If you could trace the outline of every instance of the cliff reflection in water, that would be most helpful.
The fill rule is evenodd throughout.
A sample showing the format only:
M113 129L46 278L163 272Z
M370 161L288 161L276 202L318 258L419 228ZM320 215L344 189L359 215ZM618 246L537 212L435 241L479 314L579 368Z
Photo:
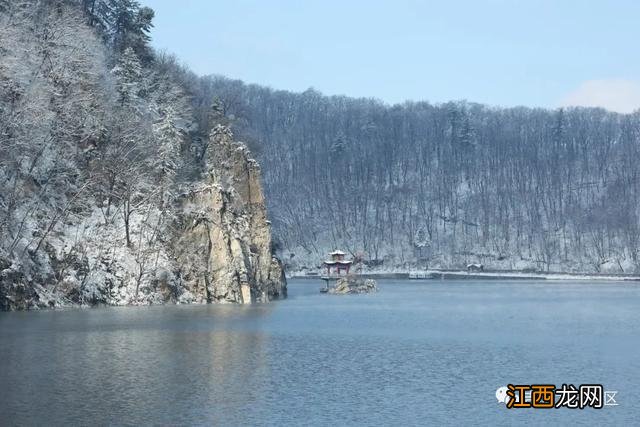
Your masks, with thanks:
M252 400L264 393L264 379L269 377L268 348L270 343L268 334L250 327L270 316L271 307L264 305L247 307L211 305L190 307L124 308L62 312L24 313L31 318L27 325L16 316L0 320L4 332L12 330L12 345L0 350L3 385L0 389L0 401L12 402L10 418L28 423L43 424L55 419L74 424L92 419L98 424L121 423L123 413L131 424L146 424L151 418L164 420L168 424L191 423L238 423L236 417L251 405ZM15 399L17 397L43 396L47 402L37 402L28 398ZM42 403L47 407L46 413L37 410Z
M629 283L526 281L380 281L379 293L339 296L320 294L315 281L291 281L291 297L273 304L147 307L35 312L0 313L0 425L444 425L546 424L635 425L640 417L636 373L640 371L639 317L640 287ZM495 388L512 381L520 385L535 381L577 384L599 383L619 392L620 406L601 410L509 411L495 400Z

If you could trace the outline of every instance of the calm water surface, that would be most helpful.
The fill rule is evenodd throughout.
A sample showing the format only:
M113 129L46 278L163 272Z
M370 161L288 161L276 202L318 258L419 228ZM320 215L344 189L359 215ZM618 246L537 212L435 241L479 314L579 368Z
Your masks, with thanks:
M217 425L475 424L560 423L632 425L640 421L640 285L631 283L595 283L431 281L381 281L378 295L333 296L318 294L319 283L312 281L290 281L290 299L265 305L243 306L172 306L111 308L0 314L0 425L58 425L174 425L178 424ZM527 384L602 383L606 389L617 390L619 406L593 410L507 410L495 400L495 389L510 382Z

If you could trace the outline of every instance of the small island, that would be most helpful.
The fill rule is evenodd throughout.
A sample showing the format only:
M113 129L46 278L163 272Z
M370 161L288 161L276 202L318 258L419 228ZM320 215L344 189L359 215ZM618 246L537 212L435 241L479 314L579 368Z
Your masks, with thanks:
M324 261L323 264L327 271L320 278L325 281L325 286L319 290L322 293L339 294L353 294L377 292L377 284L375 280L371 279L365 279L355 274L349 272L354 260L345 260L345 252L339 250L335 250L329 253L330 259Z
M329 289L327 293L334 294L351 294L372 293L377 292L377 284L375 280L369 278L365 279L351 275L338 279L335 286Z

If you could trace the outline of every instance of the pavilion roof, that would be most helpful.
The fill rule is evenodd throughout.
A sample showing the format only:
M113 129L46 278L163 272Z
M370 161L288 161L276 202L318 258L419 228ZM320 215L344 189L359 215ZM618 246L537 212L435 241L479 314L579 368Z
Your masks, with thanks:
M353 261L349 260L327 260L323 262L326 265L336 265L334 264L348 265L353 263Z

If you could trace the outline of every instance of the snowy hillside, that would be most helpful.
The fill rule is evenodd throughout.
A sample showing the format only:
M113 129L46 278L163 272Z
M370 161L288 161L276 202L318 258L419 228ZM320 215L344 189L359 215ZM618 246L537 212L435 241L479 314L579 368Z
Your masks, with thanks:
M493 108L464 101L435 105L420 101L391 106L375 100L323 95L311 89L301 93L282 92L219 77L203 78L201 91L218 95L228 114L234 117L233 127L245 140L254 141L264 172L267 198L282 255L291 270L314 269L326 254L337 246L364 260L369 268L388 271L430 267L459 268L470 262L481 262L495 269L534 269L543 271L608 272L637 272L640 267L640 190L638 171L640 160L640 113L622 115L599 109L576 108L552 110L524 108Z
M152 51L148 43L154 12L132 0L52 1L26 0L0 4L0 309L24 309L76 304L143 304L169 302L239 302L264 301L287 294L280 264L272 256L270 231L262 195L259 169L244 146L234 141L223 115L213 107L204 119L195 115L188 81L197 79L172 58ZM193 196L204 188L210 198ZM243 193L246 186L253 187L252 198Z

